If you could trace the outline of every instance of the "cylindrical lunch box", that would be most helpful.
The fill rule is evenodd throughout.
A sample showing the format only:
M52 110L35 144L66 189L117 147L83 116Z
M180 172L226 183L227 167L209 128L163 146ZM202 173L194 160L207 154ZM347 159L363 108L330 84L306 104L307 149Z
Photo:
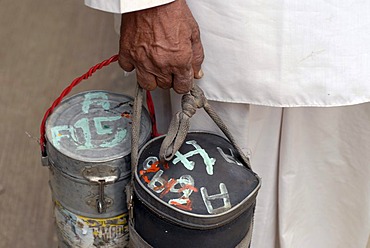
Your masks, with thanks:
M189 132L182 146L168 163L159 163L159 152L164 136L158 137L150 141L140 150L138 163L133 182L133 211L130 229L132 246L142 248L146 247L163 248L233 248L238 247L247 248L249 244L257 193L260 187L260 178L246 166L237 152L229 141L218 135L204 132Z
M77 94L64 100L53 112L49 117L46 123L46 146L50 171L50 185L55 206L55 214L60 247L79 247L83 248L92 247L126 247L128 242L127 206L125 188L131 177L131 167L130 162L132 113L133 99L129 96L103 91L90 91ZM142 146L149 140L151 132L151 123L148 111L142 111L139 145Z

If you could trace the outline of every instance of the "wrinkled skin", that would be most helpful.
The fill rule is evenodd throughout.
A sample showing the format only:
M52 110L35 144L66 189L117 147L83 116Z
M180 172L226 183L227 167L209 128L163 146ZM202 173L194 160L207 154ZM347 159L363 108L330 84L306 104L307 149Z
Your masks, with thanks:
M172 87L179 94L187 93L192 87L194 82L193 78L201 78L203 74L201 68L204 57L198 26L185 0L177 0L171 3L153 8L122 14L120 45L119 58L119 63L123 70L128 71L136 69L137 79L141 87L147 90L154 90L157 86L164 89L168 89Z

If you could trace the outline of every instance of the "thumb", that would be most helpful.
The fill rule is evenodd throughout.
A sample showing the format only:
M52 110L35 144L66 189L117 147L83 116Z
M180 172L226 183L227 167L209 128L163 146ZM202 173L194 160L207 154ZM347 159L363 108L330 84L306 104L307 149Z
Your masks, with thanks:
M198 79L202 78L203 74L203 71L201 70L201 66L203 62L204 58L204 54L203 47L201 42L200 37L199 27L196 25L197 26L193 29L192 38L192 48L193 52L192 65L194 73L194 78Z

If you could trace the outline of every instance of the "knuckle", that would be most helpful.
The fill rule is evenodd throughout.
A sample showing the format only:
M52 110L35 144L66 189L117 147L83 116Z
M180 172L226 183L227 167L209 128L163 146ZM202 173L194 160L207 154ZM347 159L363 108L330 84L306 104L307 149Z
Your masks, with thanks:
M176 84L174 86L174 90L179 94L184 94L190 91L192 87L193 83L192 81L188 81L186 82L176 82Z
M204 60L204 56L203 53L201 54L195 54L193 57L193 63L198 64L198 65L202 64Z
M157 87L155 83L152 83L144 81L138 81L139 85L144 89L150 91L154 90Z

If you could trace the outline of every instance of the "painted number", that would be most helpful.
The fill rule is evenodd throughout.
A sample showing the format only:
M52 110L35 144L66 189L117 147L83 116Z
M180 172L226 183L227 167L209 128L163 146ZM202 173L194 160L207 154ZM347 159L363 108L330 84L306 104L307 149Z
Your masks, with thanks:
M65 125L55 126L51 128L52 142L56 148L60 148L62 138L63 139L67 139L75 143L79 150L93 149L101 147L106 148L113 147L122 142L127 135L127 129L119 127L114 130L110 126L115 126L113 122L119 121L122 117L122 115L116 115L118 116L100 117L98 116L91 119L85 117L78 120L72 125ZM110 104L108 100L108 94L103 92L95 92L93 93L88 93L84 95L85 98L82 104L82 113L88 114L90 110L90 106L94 104L100 106L105 110L110 110ZM99 141L99 144L94 144L92 134L92 128L98 136L113 134L113 139ZM82 133L82 139L78 137L77 133Z
M219 194L212 195L208 195L207 188L203 187L200 189L202 197L202 198L209 214L216 214L224 212L231 208L231 205L229 195L225 184L220 182L219 186L220 192ZM214 208L211 202L221 200L223 201L223 206L218 208Z
M198 192L194 185L194 179L189 175L184 175L177 179L171 178L167 180L163 177L164 171L159 168L159 162L157 157L151 156L146 159L143 164L143 170L140 171L140 175L147 184L150 189L156 193L160 194L160 198L161 198L170 193L178 194L180 197L171 199L168 202L169 204L181 209L188 211L192 211L192 204L190 196L193 192ZM150 180L147 174L153 174L151 173L155 173Z
M189 170L193 170L195 165L195 161L189 161L188 158L198 154L203 158L203 161L206 167L206 170L209 175L213 175L213 167L216 161L216 159L212 158L210 158L208 154L203 148L198 145L196 141L192 140L188 141L186 141L186 143L191 145L196 149L185 154L181 154L179 151L175 153L176 158L173 160L173 164L178 164L176 163L180 162Z
M232 149L229 148L230 154L230 155L224 153L224 151L219 147L217 147L217 149L222 157L229 163L233 163L239 165L239 166L243 166L243 164L238 161L235 157L233 153Z
M170 199L168 203L180 209L191 211L192 209L192 202L190 197L193 192L198 192L193 177L190 175L184 175L177 179L169 178L164 175L165 172L159 166L159 161L157 157L151 156L146 159L143 164L143 170L140 171L140 175L152 191L160 195L161 199L165 195L172 193L179 195L179 197ZM184 154L176 152L173 164L181 163L187 170L192 171L195 166L195 162L188 159L199 154L203 159L207 174L212 176L214 172L214 166L216 162L216 158L211 158L206 151L194 140L186 141L186 144L193 146L195 149ZM206 187L201 187L200 192L205 206L209 214L219 214L232 208L231 203L226 184L221 182L219 185L220 194L209 195ZM235 157L233 151L229 148L230 154L226 154L220 147L216 148L226 162L243 166ZM151 180L147 175L153 174Z

